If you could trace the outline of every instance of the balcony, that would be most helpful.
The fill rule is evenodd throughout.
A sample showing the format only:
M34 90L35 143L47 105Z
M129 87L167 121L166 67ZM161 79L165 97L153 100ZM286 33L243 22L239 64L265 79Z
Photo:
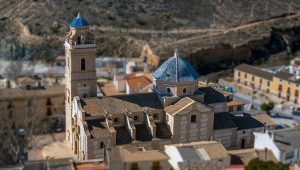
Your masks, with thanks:
M64 44L66 48L72 49L76 49L91 48L96 48L96 44L82 44L72 45L67 42L64 43L66 44Z

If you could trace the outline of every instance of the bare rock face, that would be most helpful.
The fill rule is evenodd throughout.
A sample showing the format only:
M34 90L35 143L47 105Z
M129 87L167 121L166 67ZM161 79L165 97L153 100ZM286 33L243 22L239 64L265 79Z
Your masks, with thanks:
M34 60L38 59L50 61L58 54L62 54L64 50L62 46L65 34L68 30L68 23L79 12L92 24L91 28L96 35L98 55L125 57L148 57L149 64L155 67L162 61L172 56L174 49L179 48L183 55L200 71L213 71L223 68L224 62L229 66L239 62L252 62L286 50L292 53L299 49L299 18L300 0L270 0L266 1L256 0L249 1L233 0L191 0L187 1L177 0L155 0L151 1L141 0L124 0L120 1L114 0L76 0L72 1L64 0L0 0L0 33L1 37L0 44L0 58L23 59ZM212 64L216 68L210 68Z

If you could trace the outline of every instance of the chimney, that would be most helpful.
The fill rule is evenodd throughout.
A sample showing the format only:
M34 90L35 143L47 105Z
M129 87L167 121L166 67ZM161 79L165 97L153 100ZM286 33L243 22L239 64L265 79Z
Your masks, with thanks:
M268 148L265 147L264 152L265 155L264 160L267 161Z

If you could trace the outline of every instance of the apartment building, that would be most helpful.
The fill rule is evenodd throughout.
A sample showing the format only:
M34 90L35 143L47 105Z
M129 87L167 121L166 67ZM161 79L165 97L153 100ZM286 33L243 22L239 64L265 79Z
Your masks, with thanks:
M50 118L56 116L56 115L63 116L65 112L64 105L64 86L45 86L47 87L39 86L34 87L32 85L31 88L19 88L0 89L0 105L1 115L0 126L8 128L18 128L16 129L31 127L33 126L37 129L47 129L50 124L49 123Z
M234 79L236 83L236 87L237 91L241 92L246 93L251 96L258 94L262 95L266 97L270 100L278 104L283 104L287 106L291 106L295 109L300 108L300 97L299 93L300 87L300 80L297 75L289 72L285 69L280 69L273 72L269 70L260 68L245 64L242 64L234 69Z

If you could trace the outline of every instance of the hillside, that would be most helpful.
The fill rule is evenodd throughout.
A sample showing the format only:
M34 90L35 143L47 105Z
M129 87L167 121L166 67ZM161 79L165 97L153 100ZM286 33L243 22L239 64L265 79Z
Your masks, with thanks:
M159 61L165 59L171 55L175 48L180 48L184 54L200 71L205 69L211 63L246 61L250 62L261 58L267 58L271 55L287 50L292 53L298 50L298 42L300 34L299 19L300 0L270 0L266 1L256 0L190 0L186 1L178 0L154 0L150 1L142 0L75 0L71 1L63 0L0 0L0 33L1 37L0 46L0 58L42 59L49 61L56 55L63 53L63 39L68 29L67 23L80 12L91 24L97 38L98 50L98 55L130 57L148 56L150 64L157 65ZM209 68L213 71L220 68Z

